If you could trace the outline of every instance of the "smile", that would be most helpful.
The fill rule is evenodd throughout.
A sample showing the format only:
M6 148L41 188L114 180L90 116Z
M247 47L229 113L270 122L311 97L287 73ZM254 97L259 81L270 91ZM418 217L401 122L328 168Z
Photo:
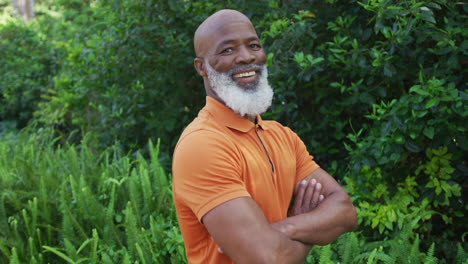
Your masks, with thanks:
M255 75L256 74L255 71L249 71L251 72L246 72L233 75L233 77L237 78L246 77L250 77Z

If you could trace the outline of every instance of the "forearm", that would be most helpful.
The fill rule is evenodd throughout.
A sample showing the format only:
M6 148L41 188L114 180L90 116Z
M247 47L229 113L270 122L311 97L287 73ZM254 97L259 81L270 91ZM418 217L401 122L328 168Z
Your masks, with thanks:
M290 217L273 224L274 227L284 233L290 238L307 244L320 245L325 245L330 243L337 239L342 234L356 229L357 225L357 220L355 208L351 203L348 196L344 191L331 194L316 208L312 211L302 214Z
M274 228L273 233L276 238L276 244L269 252L272 258L265 262L268 263L298 263L302 264L304 262L312 247L312 246L290 238L284 233L277 231L280 231Z
M307 256L312 247L312 246L301 242L290 239L286 234L271 226L262 231L254 240L252 244L246 246L249 250L245 251L246 254L232 254L229 252L224 252L236 263L266 263L270 264L281 263L304 263Z

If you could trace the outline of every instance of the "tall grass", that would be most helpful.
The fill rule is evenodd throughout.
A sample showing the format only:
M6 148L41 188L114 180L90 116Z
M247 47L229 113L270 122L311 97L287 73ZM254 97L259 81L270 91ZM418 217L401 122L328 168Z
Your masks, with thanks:
M177 224L170 186L170 181L158 162L158 154L159 143L155 146L149 141L150 159L146 160L138 153L135 158L122 154L117 145L98 153L89 148L86 140L78 146L59 145L46 129L31 133L25 131L15 134L3 135L0 141L0 263L177 263L185 263L183 243Z

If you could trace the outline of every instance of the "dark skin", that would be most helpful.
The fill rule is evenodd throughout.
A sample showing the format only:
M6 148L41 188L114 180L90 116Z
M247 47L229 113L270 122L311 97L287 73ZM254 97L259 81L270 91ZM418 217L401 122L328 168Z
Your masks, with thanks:
M202 221L215 242L220 246L222 254L226 254L236 263L304 263L306 257L313 245L325 245L332 242L343 233L354 230L357 226L356 211L350 200L348 195L334 179L326 172L319 168L296 184L294 192L295 202L289 211L286 219L273 223L269 223L261 210L250 197L243 197L231 200L216 207L203 216ZM223 103L211 86L207 75L205 61L209 62L213 69L219 72L226 72L241 65L252 63L263 65L266 61L266 57L256 33L249 19L239 12L232 10L222 10L209 17L199 28L195 34L194 40L197 57L194 61L194 65L197 71L203 78L207 95ZM232 76L233 80L241 87L246 87L246 84L257 80L258 76L250 71L250 76L242 77L236 71ZM245 117L254 122L254 117Z
M195 49L197 56L194 60L194 66L197 71L204 79L205 90L208 96L210 96L224 104L212 88L207 77L207 72L205 62L206 59L215 71L220 72L225 72L237 66L251 64L264 65L266 62L266 56L262 47L259 39L249 19L242 14L228 11L224 12L219 12L206 20L199 28L195 34ZM246 89L246 84L258 81L258 73L253 69L247 69L233 74L233 80L241 87ZM237 74L254 71L257 73L253 76L247 78L243 77L234 77ZM245 116L245 117L254 123L255 116Z

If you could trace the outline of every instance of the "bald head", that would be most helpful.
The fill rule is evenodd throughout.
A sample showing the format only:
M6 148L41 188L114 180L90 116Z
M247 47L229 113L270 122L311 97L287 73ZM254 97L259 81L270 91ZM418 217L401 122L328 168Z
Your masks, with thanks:
M214 43L215 39L212 38L218 34L215 33L222 33L224 27L229 24L238 23L248 24L255 33L255 31L251 22L249 18L240 12L235 10L227 9L223 9L213 14L203 21L197 29L194 35L194 44L195 52L197 57L204 57L205 54Z

